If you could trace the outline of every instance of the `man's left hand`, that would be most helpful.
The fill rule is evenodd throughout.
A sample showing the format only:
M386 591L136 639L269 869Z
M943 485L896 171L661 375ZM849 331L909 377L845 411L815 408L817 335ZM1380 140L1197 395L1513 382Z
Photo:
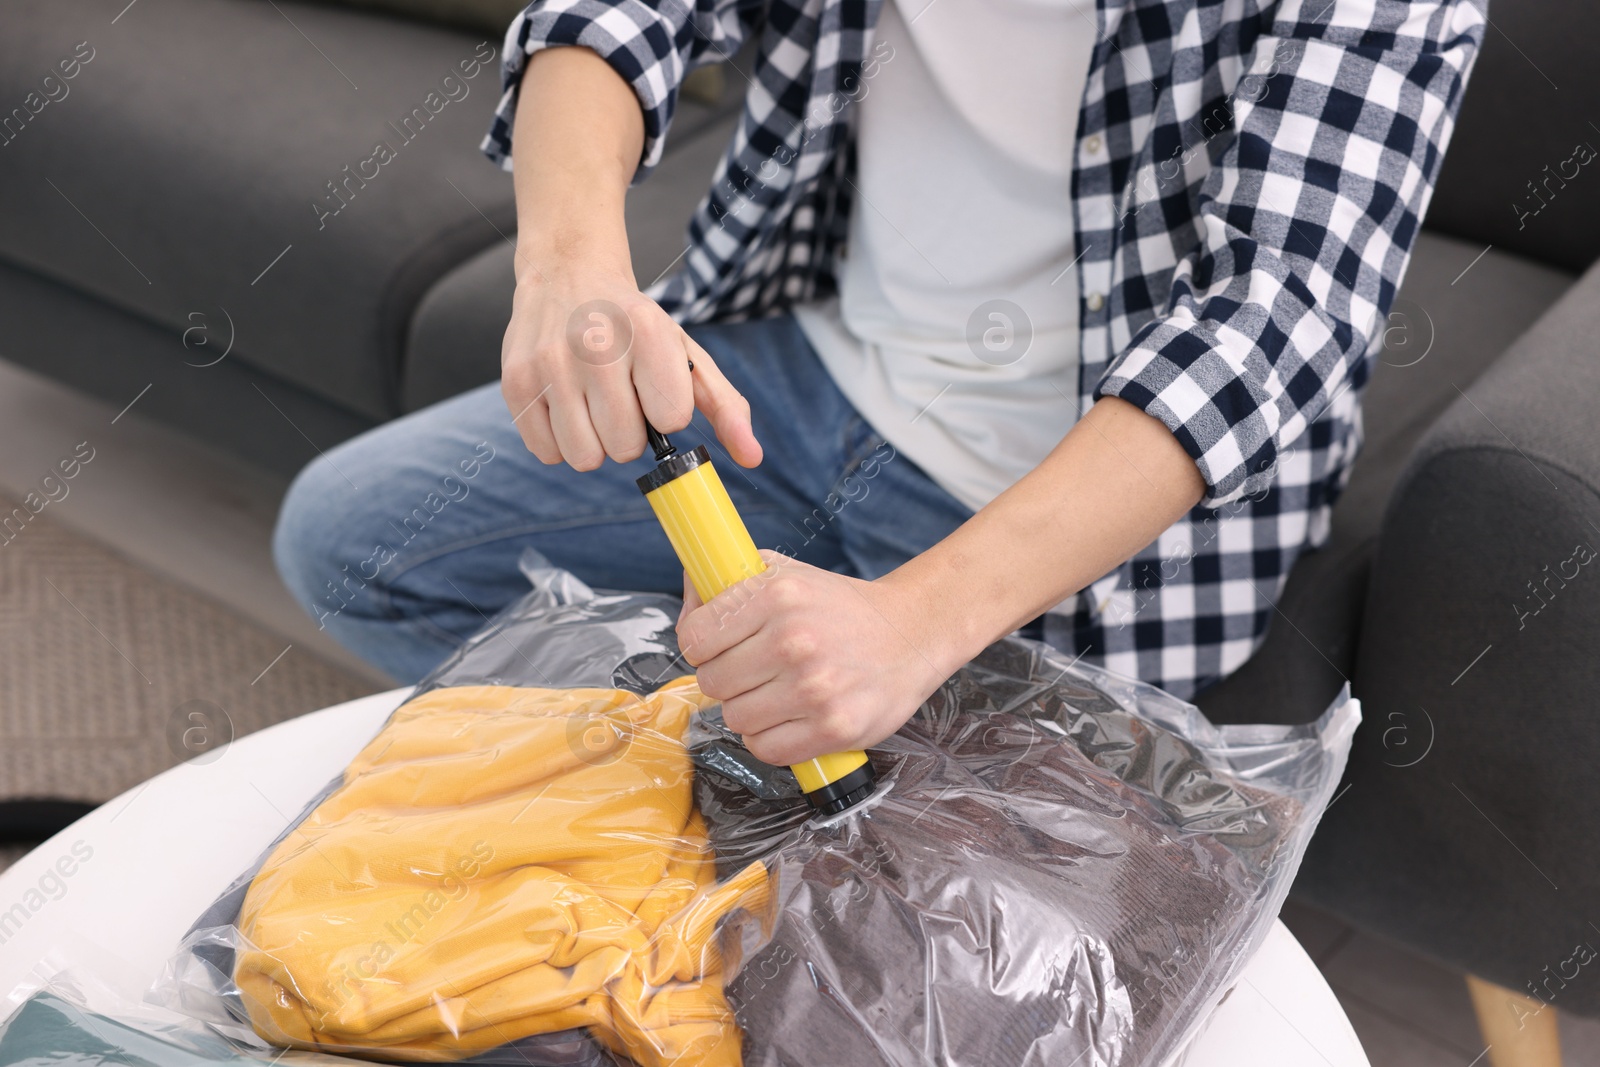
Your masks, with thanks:
M701 691L722 702L724 721L759 759L775 765L790 765L828 753L867 748L894 733L959 665L944 662L940 622L917 608L914 591L897 587L892 576L868 582L817 568L771 551L762 551L769 570L733 587L704 606L686 579L684 607L676 628L686 660L697 669Z

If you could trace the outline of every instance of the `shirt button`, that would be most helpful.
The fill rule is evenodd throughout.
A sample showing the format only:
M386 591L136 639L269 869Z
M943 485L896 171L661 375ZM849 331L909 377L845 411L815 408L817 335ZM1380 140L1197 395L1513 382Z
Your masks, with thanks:
M1104 297L1100 292L1096 291L1088 294L1086 298L1086 306L1090 312L1098 312L1104 307Z
M1098 155L1102 147L1102 138L1097 134L1092 134L1084 140L1083 146L1086 153L1090 155Z

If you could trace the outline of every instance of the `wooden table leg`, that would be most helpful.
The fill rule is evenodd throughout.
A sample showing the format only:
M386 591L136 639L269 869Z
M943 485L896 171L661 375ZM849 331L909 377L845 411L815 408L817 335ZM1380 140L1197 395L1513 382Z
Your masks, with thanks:
M1483 1040L1488 1047L1487 1058L1491 1067L1562 1067L1556 1010L1553 1006L1468 974L1466 980Z

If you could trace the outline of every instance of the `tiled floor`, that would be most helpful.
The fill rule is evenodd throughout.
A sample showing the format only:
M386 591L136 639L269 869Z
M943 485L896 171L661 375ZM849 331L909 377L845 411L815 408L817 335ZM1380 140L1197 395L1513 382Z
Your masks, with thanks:
M1281 914L1284 921L1324 973L1346 1011L1374 1067L1487 1067L1485 1053L1462 976L1392 943L1352 929L1330 915L1291 901ZM1600 1067L1600 1021L1561 1016L1563 1067Z
M381 681L385 679L330 640L293 600L275 574L270 547L272 524L289 479L278 477L141 416L136 409L119 416L117 408L0 359L0 492L16 500L35 488L40 475L81 441L92 441L96 455L64 497L49 505L49 516L111 547L138 565L218 600L305 650Z

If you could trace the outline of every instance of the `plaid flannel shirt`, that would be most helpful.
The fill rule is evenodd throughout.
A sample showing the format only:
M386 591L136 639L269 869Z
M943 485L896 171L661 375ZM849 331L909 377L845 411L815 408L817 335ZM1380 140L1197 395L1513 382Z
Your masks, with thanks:
M1075 273L1081 336L1080 407L1108 395L1129 401L1166 424L1199 466L1207 486L1202 503L1144 550L1045 617L1049 643L1186 697L1229 674L1259 646L1290 568L1302 550L1320 545L1361 440L1360 395L1381 344L1381 325L1400 283L1486 23L1485 0L1098 0L1093 57L1078 117L1072 202L1079 255ZM634 88L643 110L646 139L638 180L659 161L685 72L731 55L749 35L759 34L759 49L737 130L692 221L682 264L650 293L684 324L771 314L834 292L834 262L847 234L853 175L852 113L880 64L871 39L882 0L535 0L509 28L504 55L505 94L483 149L509 170L516 92L529 55L543 47L578 44L596 51Z

